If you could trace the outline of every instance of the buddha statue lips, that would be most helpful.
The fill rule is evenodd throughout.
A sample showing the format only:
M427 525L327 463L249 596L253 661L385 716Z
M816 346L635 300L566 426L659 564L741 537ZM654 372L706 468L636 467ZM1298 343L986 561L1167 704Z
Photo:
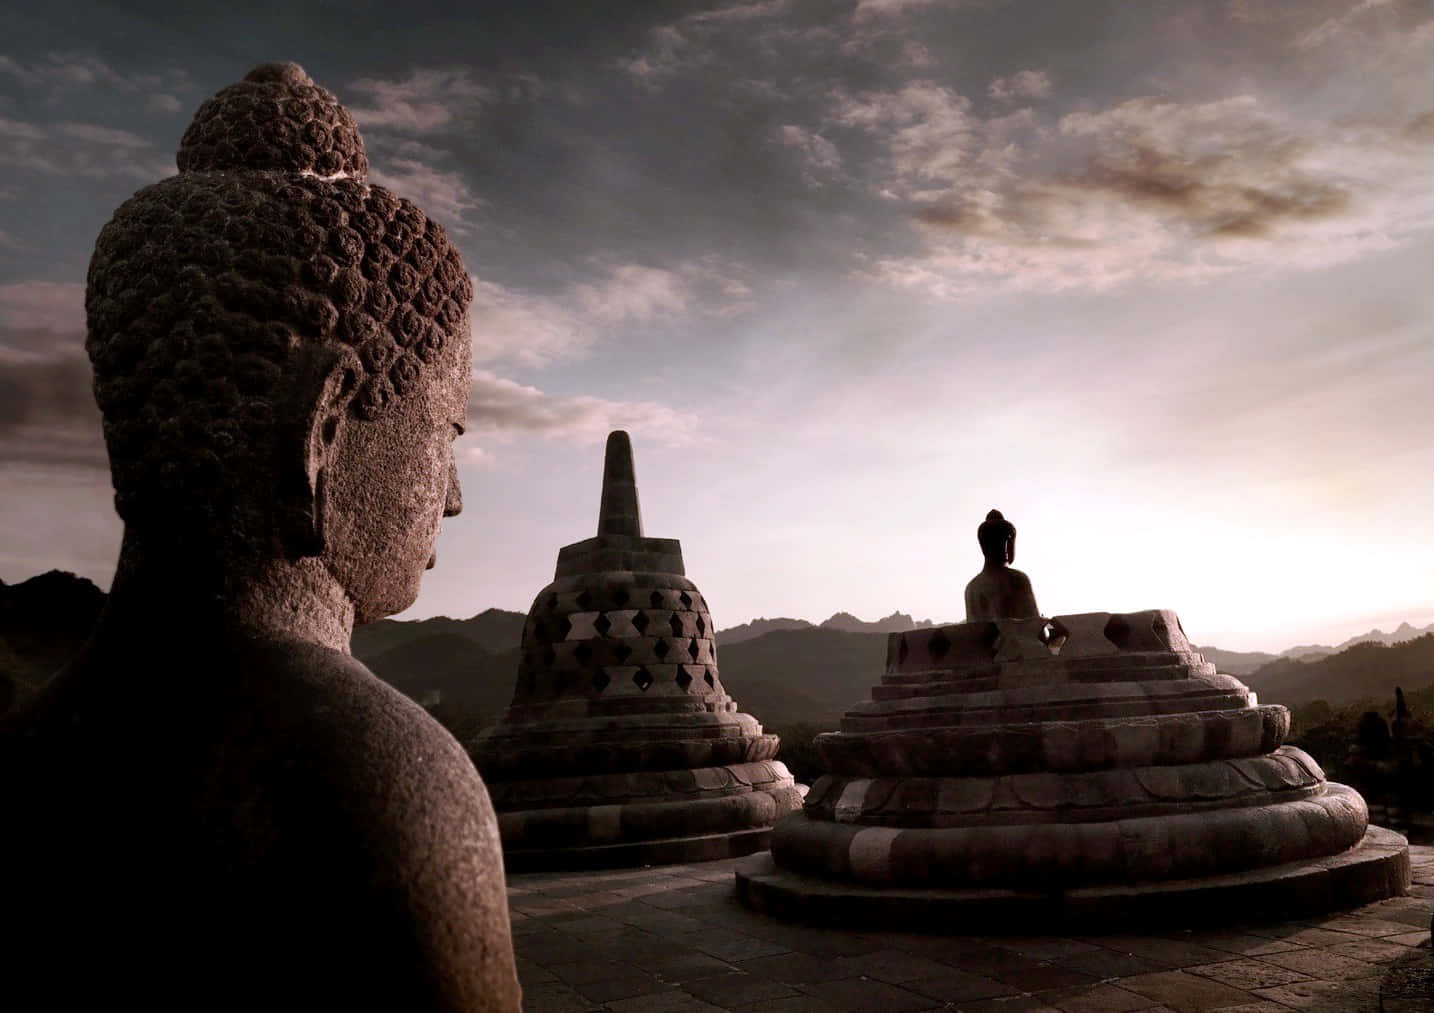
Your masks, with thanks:
M496 819L485 787L462 748L419 707L377 679L348 653L352 627L406 609L414 600L442 521L462 510L452 442L462 431L471 379L470 276L444 229L413 204L367 181L368 159L352 115L295 64L265 64L201 105L176 156L180 174L143 189L120 207L98 237L86 289L87 340L124 538L108 605L88 646L0 735L0 770L33 772L0 785L7 813L35 831L0 845L11 867L29 870L9 910L36 943L15 956L14 968L66 1007L141 989L171 1006L222 982L225 1002L254 1007L281 993L297 1007L510 1010L520 1008ZM174 962L162 977L147 972L157 949ZM62 923L76 910L88 911L82 937ZM159 928L133 932L137 911ZM125 829L97 843L94 827Z

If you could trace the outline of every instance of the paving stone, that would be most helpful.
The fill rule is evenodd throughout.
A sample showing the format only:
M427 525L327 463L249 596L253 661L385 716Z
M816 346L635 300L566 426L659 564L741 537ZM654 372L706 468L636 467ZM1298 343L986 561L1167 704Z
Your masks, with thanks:
M1384 937L1376 939L1368 938L1334 944L1326 948L1323 952L1377 964L1383 964L1402 958L1410 952L1410 947L1394 941L1400 937Z
M1087 952L1082 952L1059 958L1054 962L1061 966L1104 980L1155 972L1166 969L1164 964L1131 954L1118 952L1100 947L1093 947Z
M574 990L595 1003L608 1003L640 996L650 996L675 989L676 985L661 981L646 972L637 971L625 974L620 977L608 978L573 985Z
M831 1007L822 999L816 996L805 994L799 994L794 996L764 1000L744 1005L741 1009L741 1013L831 1013Z
M629 964L618 963L608 960L582 960L574 962L550 964L547 969L558 979L569 985L574 986L584 983L622 976L629 973L642 974L640 969Z
M1249 993L1209 979L1181 971L1167 971L1123 979L1118 983L1122 988L1143 995L1180 1013L1198 1013L1224 1006L1250 1002Z
M1060 1013L1057 1007L1051 1006L1041 998L1035 996L1018 994L1013 996L979 1000L968 1003L962 1003L958 1008L965 1013Z
M1380 937L1382 941L1395 943L1409 947L1424 946L1430 943L1430 934L1426 932L1415 932L1392 936Z
M596 1008L596 1005L567 986L560 983L544 983L531 987L524 985L523 989L522 1004L523 1010L533 1013L585 1013Z
M1232 932L1228 933L1200 933L1194 940L1197 944L1209 948L1246 956L1258 956L1263 954L1283 952L1300 948L1305 944L1285 939L1272 939L1251 933Z
M692 948L724 961L731 962L791 952L790 947L778 943L715 929L689 937Z
M974 974L947 969L944 973L932 977L912 980L901 983L903 988L946 1002L962 1003L977 1000L1021 994L1021 990L1006 983Z
M1047 1004L1067 1013L1130 1013L1149 1009L1151 1002L1149 998L1116 986L1101 984L1093 987L1042 993L1039 998Z
M1120 953L1127 953L1174 968L1203 963L1210 963L1229 958L1228 954L1213 948L1186 941L1152 936L1123 935L1115 936L1084 937L1088 940Z
M705 954L690 951L657 952L642 960L642 967L661 981L676 983L735 969L728 963Z
M1351 980L1381 974L1383 969L1375 963L1345 955L1334 953L1329 949L1321 950L1305 949L1305 950L1266 955L1258 959L1269 964L1273 964L1306 974L1312 978Z
M827 981L839 978L860 976L858 972L838 962L799 952L768 956L736 962L734 966L738 969L756 975L791 984L798 984Z
M725 1008L732 1008L763 1000L795 996L801 994L794 986L763 977L738 971L734 971L684 982L683 990L704 1000Z
M1255 990L1255 995L1298 1009L1316 1010L1320 1013L1363 1013L1378 1009L1378 979L1367 979L1351 982L1312 980Z
M1329 930L1346 932L1354 934L1373 937L1400 934L1409 931L1408 923L1368 917L1360 915L1345 915L1316 922L1316 926Z
M994 945L1035 959L1052 960L1070 955L1097 950L1097 945L1076 939L1057 937L1019 937L993 940Z
M727 1013L723 1008L703 1001L694 996L682 991L672 991L653 995L643 995L627 999L617 1000L605 1004L605 1008L612 1013Z
M1266 962L1260 959L1239 958L1206 965L1198 965L1185 968L1186 973L1200 975L1232 987L1247 990L1282 985L1290 982L1311 980L1314 976L1300 971Z
M838 958L835 962L853 972L851 976L865 976L890 983L897 984L922 978L937 976L950 971L947 966L931 959L894 950L882 950L862 955Z
M930 997L897 986L867 978L859 977L833 981L802 984L801 990L826 1002L830 1011L881 1011L885 1013L907 1013L931 1008Z

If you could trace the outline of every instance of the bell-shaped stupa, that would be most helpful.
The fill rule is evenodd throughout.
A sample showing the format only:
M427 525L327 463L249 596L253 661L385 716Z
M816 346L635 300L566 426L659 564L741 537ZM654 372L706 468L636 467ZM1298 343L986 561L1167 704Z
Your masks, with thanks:
M1041 931L1062 923L1118 925L1296 915L1371 901L1407 891L1411 879L1407 844L1402 836L1368 824L1366 803L1354 789L1327 781L1317 762L1297 748L1282 745L1291 725L1284 706L1262 706L1240 680L1217 672L1189 643L1173 611L1039 616L1026 577L1004 567L1014 556L1014 528L994 511L980 533L988 567L967 587L967 622L889 635L886 672L870 697L845 714L840 729L815 740L826 769L805 798L804 809L776 825L770 854L750 859L737 870L739 896L751 907L800 920L950 931Z
M802 805L799 791L785 765L775 759L780 742L726 695L719 677L712 621L701 593L685 576L679 540L643 537L631 447L627 432L616 431L607 443L598 535L560 549L554 581L538 594L525 623L514 699L502 723L481 733L469 747L496 806L509 870L685 862L740 856L767 847L774 820Z

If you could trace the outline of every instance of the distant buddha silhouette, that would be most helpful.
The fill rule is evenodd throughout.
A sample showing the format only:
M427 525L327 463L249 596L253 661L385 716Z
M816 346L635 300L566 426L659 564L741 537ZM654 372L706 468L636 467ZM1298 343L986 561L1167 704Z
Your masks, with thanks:
M977 538L986 561L983 570L969 582L965 590L966 621L1005 619L1039 618L1039 613L1029 578L1022 572L1008 566L1015 558L1016 527L994 508L978 528Z
M352 626L400 611L413 603L442 521L462 508L451 443L462 429L472 373L466 312L472 286L458 251L417 206L365 181L368 160L350 113L294 64L263 65L201 106L178 151L179 174L138 192L101 231L87 277L88 346L124 537L111 594L92 638L76 660L0 728L0 859L5 867L6 988L58 1008L94 1008L137 998L145 1008L517 1010L520 1004L496 820L485 787L464 750L419 707L378 679L348 652Z

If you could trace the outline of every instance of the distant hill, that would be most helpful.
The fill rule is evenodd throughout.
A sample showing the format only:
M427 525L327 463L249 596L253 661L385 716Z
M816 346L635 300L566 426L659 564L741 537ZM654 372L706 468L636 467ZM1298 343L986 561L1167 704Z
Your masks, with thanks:
M890 616L871 622L865 622L846 612L839 612L820 624L821 628L857 633L879 633L904 632L917 628L926 628L935 624L930 620L915 621L910 615L894 611Z
M1411 640L1389 645L1375 641L1360 641L1334 654L1305 661L1282 657L1241 678L1260 695L1261 702L1298 706L1321 698L1336 706L1369 697L1381 699L1392 698L1395 686L1400 686L1408 693L1434 685L1434 631Z
M853 633L834 629L810 628L775 631L747 641L723 646L719 635L718 662L723 684L745 712L755 715L767 727L808 721L834 727L842 714L858 701L869 697L870 687L881 680L886 658L886 633Z
M1194 648L1203 655L1207 661L1214 664L1221 673L1242 677L1273 661L1280 656L1263 652L1247 652L1227 651L1215 647L1199 646Z
M733 645L779 630L807 629L813 628L813 624L805 620L781 617L772 619L760 618L716 632L716 641L720 646Z
M385 619L355 628L351 642L351 651L362 659L377 655L416 638L433 636L442 633L453 634L466 638L491 653L499 653L518 648L526 617L523 613L491 608L465 620L452 619L446 616L414 621Z
M500 653L490 652L467 636L449 631L442 631L410 639L382 652L370 655L356 654L376 675L440 717L457 734L462 730L469 732L498 720L511 701L516 677L519 653L517 647Z
M21 700L36 690L71 659L93 629L106 597L93 582L69 572L53 570L13 585L0 581L0 714L13 701Z
M1353 646L1364 643L1374 643L1388 646L1415 639L1423 635L1434 632L1434 622L1422 628L1417 628L1405 621L1392 632L1388 633L1376 628L1364 634L1350 638L1333 647L1326 645L1299 645L1280 652L1281 657L1298 660L1312 660L1338 653Z

